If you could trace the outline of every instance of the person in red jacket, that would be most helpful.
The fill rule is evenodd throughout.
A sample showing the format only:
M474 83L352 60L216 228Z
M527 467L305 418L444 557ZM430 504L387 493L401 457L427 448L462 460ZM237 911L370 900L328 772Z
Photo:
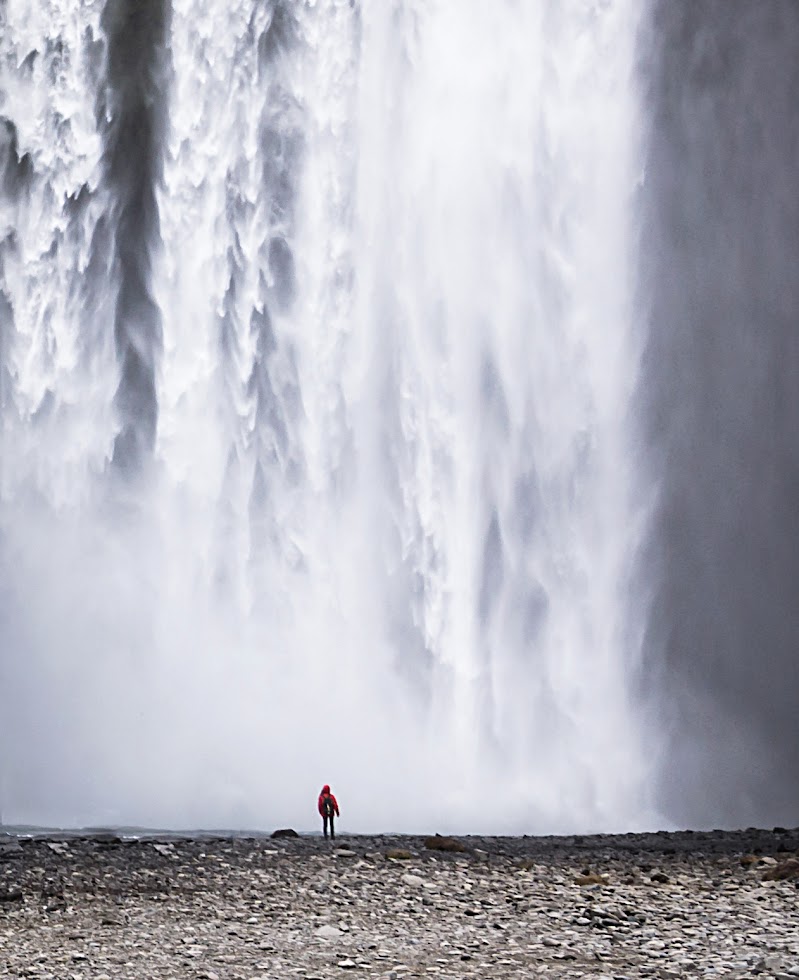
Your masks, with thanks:
M328 838L328 820L329 822L331 840L335 838L334 821L334 815L339 817L339 808L335 797L330 791L330 786L326 784L323 787L318 799L318 810L323 820L323 827L324 837Z

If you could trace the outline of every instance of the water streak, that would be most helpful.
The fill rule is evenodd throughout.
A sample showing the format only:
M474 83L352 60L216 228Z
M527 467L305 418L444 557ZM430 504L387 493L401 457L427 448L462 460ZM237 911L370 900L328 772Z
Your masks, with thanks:
M639 538L626 419L638 367L631 303L632 209L639 165L639 109L633 75L638 5L632 0L501 2L291 0L175 0L146 12L123 0L51 8L38 18L19 1L7 5L0 81L6 125L4 220L0 269L3 368L2 607L9 642L2 658L3 739L20 747L3 771L5 816L21 821L259 825L310 823L316 784L330 780L347 806L349 827L521 830L628 827L648 820L645 742L629 693L637 656L631 637L629 566ZM70 100L56 122L44 93ZM23 99L34 90L41 100L28 118Z

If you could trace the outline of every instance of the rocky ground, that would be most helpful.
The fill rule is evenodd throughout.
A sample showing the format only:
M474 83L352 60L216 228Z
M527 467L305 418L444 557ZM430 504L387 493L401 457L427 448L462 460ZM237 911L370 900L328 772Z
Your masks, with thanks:
M398 979L406 977L537 977L558 978L799 977L799 831L756 831L551 838L488 838L344 837L331 843L317 837L290 838L158 837L131 840L112 834L19 837L0 834L0 977L66 980L110 980L334 978L349 974Z

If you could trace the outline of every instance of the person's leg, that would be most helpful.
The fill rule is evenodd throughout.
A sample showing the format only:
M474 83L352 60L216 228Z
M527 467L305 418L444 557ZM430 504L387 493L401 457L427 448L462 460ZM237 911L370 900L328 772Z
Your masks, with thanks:
M330 815L330 829L331 839L335 839L334 820L334 815L332 812Z
M323 816L323 829L324 837L327 838L328 836L328 817L325 813Z

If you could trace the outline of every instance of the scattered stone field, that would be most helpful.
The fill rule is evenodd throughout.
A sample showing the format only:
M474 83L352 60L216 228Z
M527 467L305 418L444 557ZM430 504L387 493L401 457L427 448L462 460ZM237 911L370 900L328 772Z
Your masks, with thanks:
M348 975L389 978L657 978L799 978L799 829L696 832L548 838L341 837L333 843L317 837L150 836L133 840L116 833L0 835L0 977L33 980L284 980L327 980Z

